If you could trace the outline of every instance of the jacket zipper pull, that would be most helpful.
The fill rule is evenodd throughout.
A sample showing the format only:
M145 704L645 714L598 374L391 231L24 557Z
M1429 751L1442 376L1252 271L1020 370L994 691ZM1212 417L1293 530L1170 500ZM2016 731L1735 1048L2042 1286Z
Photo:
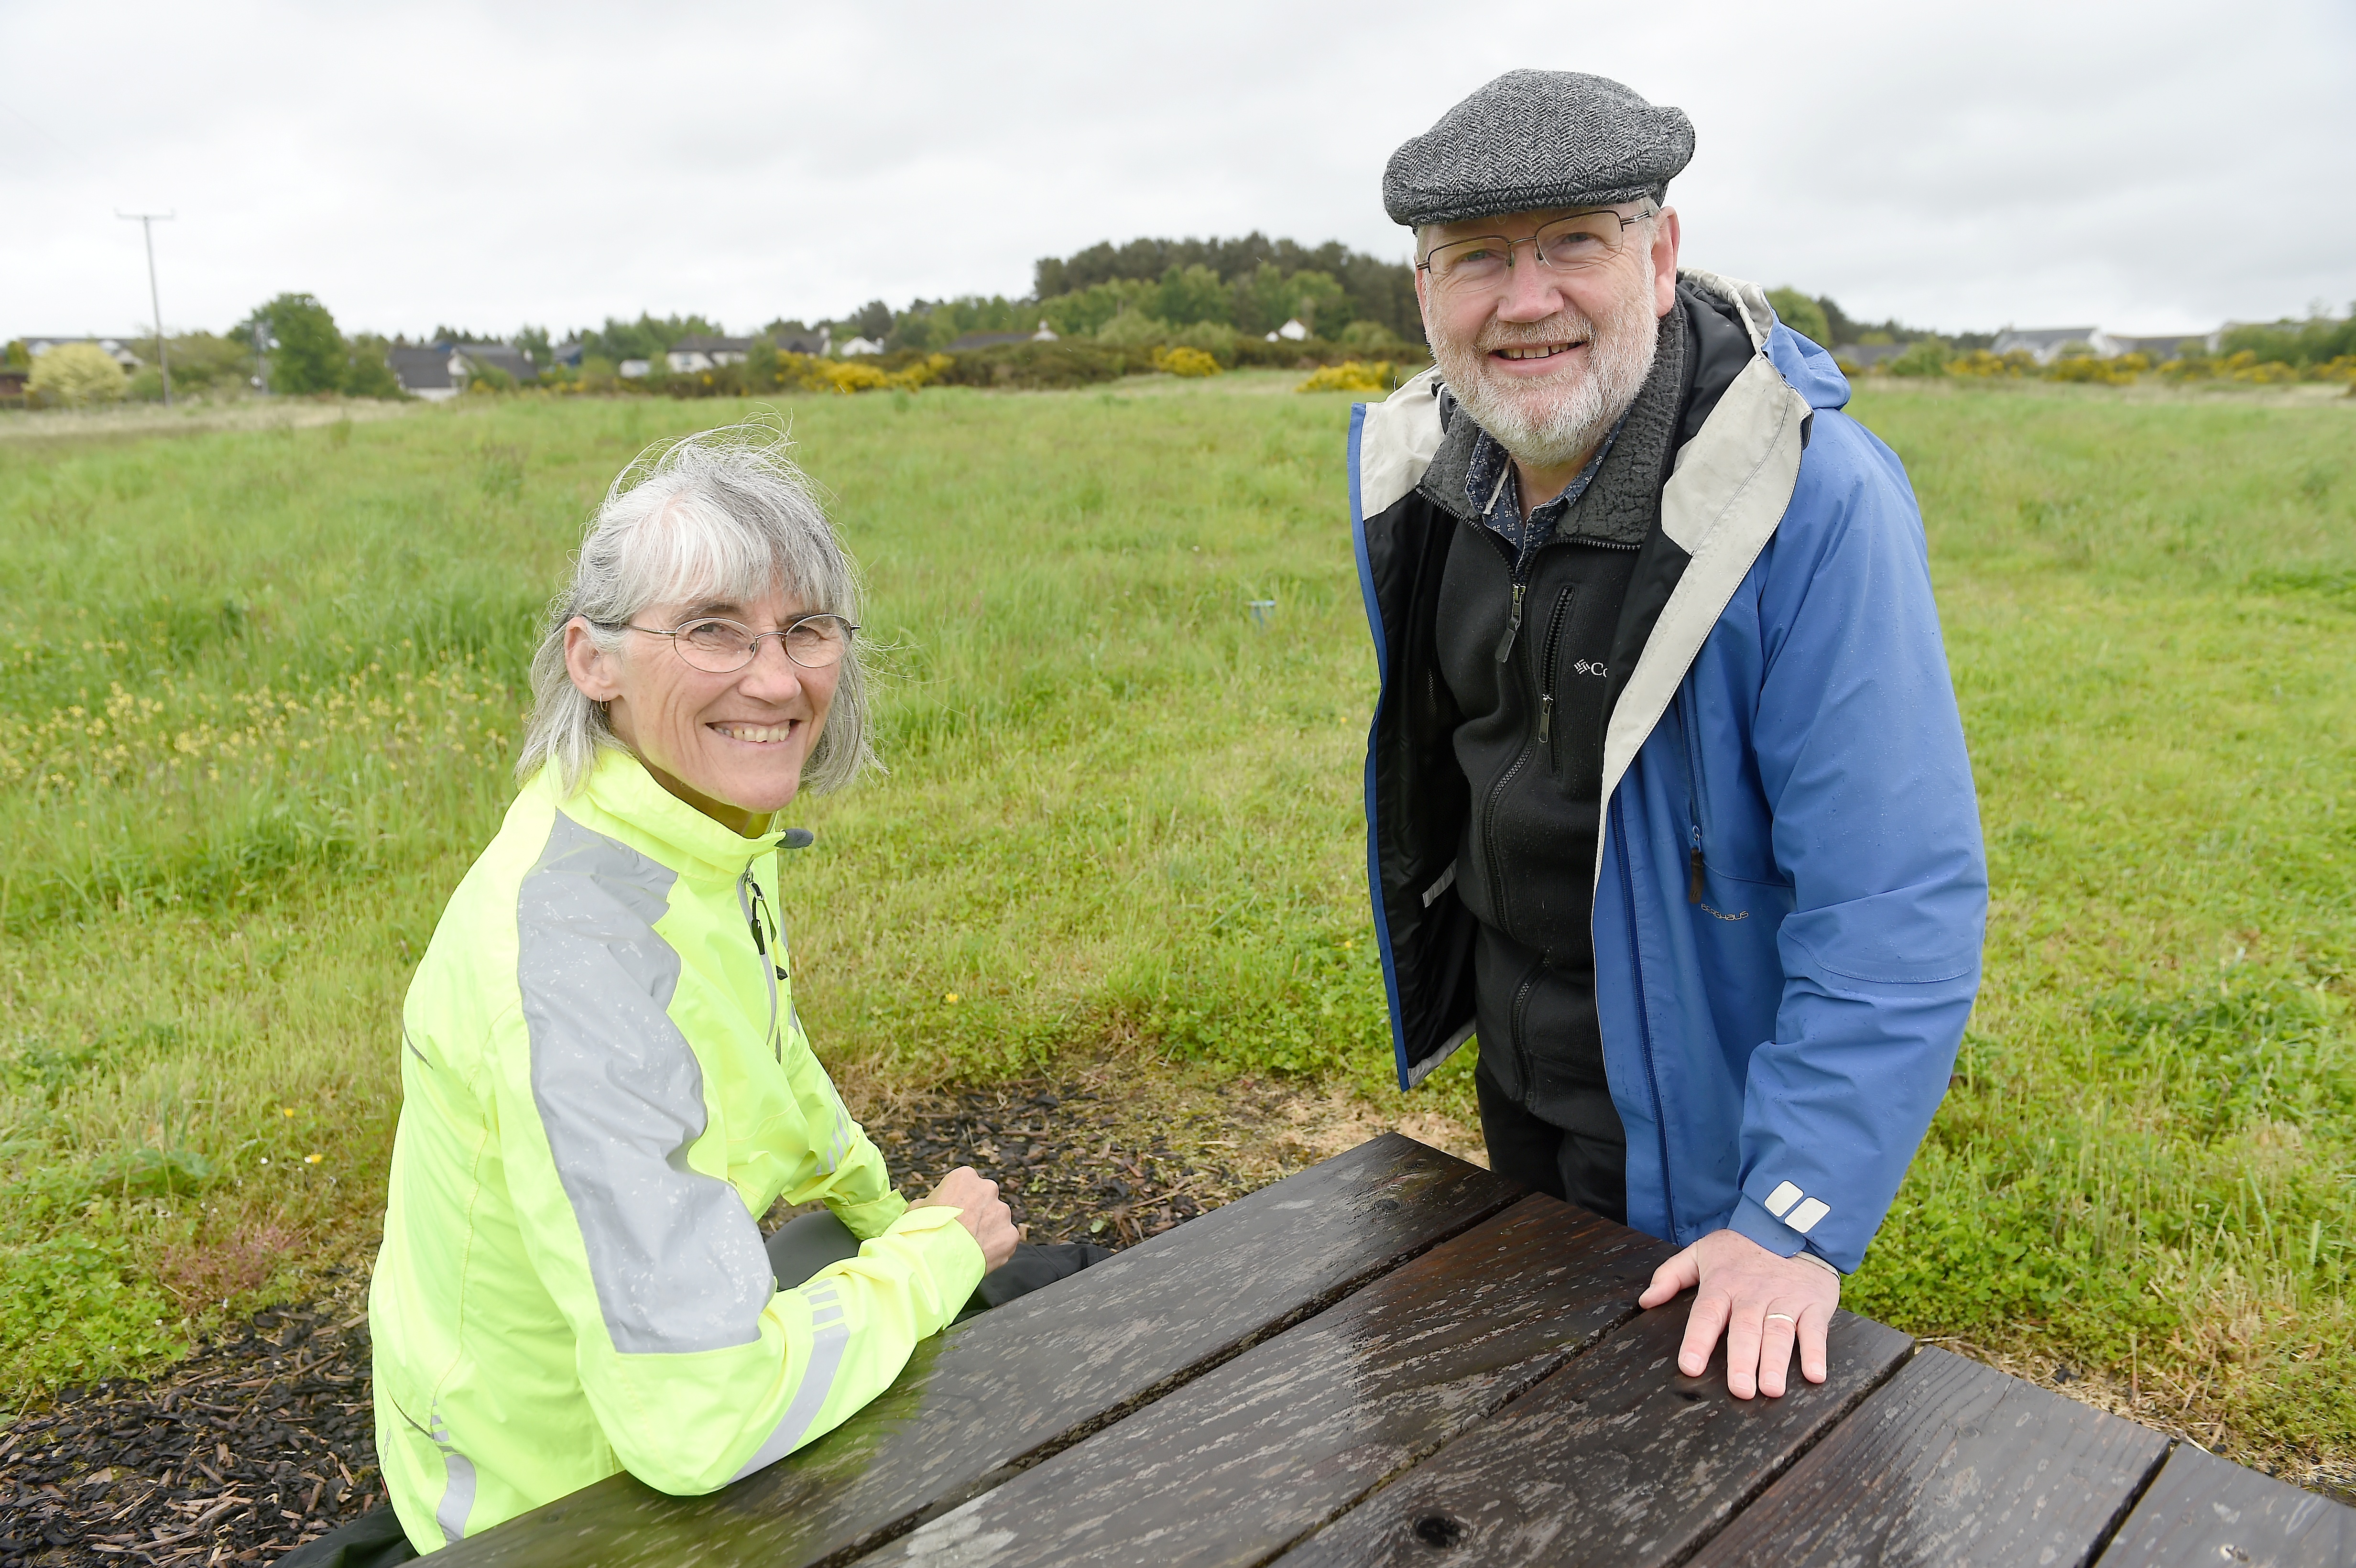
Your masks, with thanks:
M1692 827L1693 842L1689 856L1689 872L1688 902L1698 905L1702 902L1705 890L1705 863L1698 824Z
M1524 599L1527 586L1520 581L1515 581L1513 589L1509 624L1495 653L1495 662L1502 665L1509 660L1522 622Z
M1542 694L1541 706L1537 738L1541 745L1548 742L1550 730L1551 713L1555 699L1552 691Z

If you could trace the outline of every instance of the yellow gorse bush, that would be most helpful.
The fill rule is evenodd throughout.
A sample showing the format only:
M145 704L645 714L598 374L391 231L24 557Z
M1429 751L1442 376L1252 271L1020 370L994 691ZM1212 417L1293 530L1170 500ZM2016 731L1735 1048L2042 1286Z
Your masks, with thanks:
M2038 368L2034 356L2024 350L2014 350L2000 357L1984 348L1961 354L1948 363L1946 370L1950 375L1987 379L1999 378L2017 378L2036 375Z
M1295 389L1301 393L1331 390L1387 392L1391 389L1393 371L1392 362L1348 360L1339 365L1322 368L1312 373Z
M121 400L129 383L122 367L104 350L91 343L69 343L55 347L33 359L27 389L46 403L74 407Z
M859 360L841 360L780 351L777 357L780 379L809 389L850 394L877 390L916 390L934 381L954 366L950 356L936 353L900 370L888 372L876 366Z
M1178 377L1199 378L1215 376L1221 373L1219 365L1212 354L1201 348L1182 346L1155 349L1151 355L1155 369Z

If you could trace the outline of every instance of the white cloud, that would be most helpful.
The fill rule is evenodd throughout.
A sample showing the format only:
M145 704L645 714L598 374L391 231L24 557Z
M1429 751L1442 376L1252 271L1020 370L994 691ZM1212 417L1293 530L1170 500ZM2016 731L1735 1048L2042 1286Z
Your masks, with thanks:
M1097 6L465 5L449 0L374 11L248 0L193 10L147 0L72 7L0 0L0 195L11 219L0 259L0 332L127 329L148 315L139 231L113 208L177 209L156 236L168 321L219 328L282 289L316 293L348 328L565 326L640 311L701 311L735 325L846 311L866 299L1026 290L1033 259L1108 239L1250 230L1404 253L1377 198L1387 153L1490 75L1517 64L1597 70L1688 111L1700 132L1697 161L1674 191L1695 262L1833 295L1851 313L1957 327L2068 321L2168 332L2356 296L2356 18L2336 0L2139 5L1659 5L1641 10L1514 0L1476 7L1285 5L1213 0L1146 13Z

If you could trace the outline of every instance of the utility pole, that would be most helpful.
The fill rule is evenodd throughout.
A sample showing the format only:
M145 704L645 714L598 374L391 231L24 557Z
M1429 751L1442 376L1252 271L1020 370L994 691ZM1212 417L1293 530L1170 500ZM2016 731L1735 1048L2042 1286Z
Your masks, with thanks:
M126 214L118 210L115 215L122 219L142 221L151 287L151 304L165 406L169 407L172 401L167 353L161 317L153 245L152 224L155 220L173 220L177 212L162 214L137 213Z

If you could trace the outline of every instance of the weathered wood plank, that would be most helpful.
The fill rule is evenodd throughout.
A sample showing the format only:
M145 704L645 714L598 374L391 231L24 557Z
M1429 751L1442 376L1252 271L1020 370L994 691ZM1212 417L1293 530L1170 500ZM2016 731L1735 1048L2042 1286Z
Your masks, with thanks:
M2178 1564L2217 1564L2223 1568L2356 1568L2356 1510L2179 1444L2100 1561L2101 1568L2172 1568Z
M1172 1568L1258 1563L1525 1389L1635 1313L1634 1299L1669 1247L1547 1197L1532 1196L1490 1222L1376 1281L1315 1317L873 1555L862 1565L956 1563L958 1568L1019 1568L1025 1564L1143 1563Z
M1821 1386L1796 1380L1783 1398L1738 1401L1726 1392L1722 1345L1703 1377L1684 1378L1675 1365L1691 1300L1690 1294L1633 1322L1280 1559L1282 1568L1360 1568L1443 1561L1452 1568L1550 1562L1610 1563L1621 1568L1677 1563L1906 1360L1912 1342L1898 1331L1843 1311L1829 1331L1829 1377Z
M739 1484L702 1499L670 1499L620 1475L435 1553L437 1564L622 1568L687 1563L795 1568L854 1553L1009 1474L1010 1467L1075 1440L1169 1386L1183 1382L1513 1202L1521 1189L1472 1166L1392 1133L1205 1215L1054 1286L984 1315L924 1345L891 1390L840 1430Z
M1858 1563L2068 1568L2084 1564L2166 1453L2163 1435L1937 1349L1925 1349L1694 1557L1695 1568L1791 1568Z

